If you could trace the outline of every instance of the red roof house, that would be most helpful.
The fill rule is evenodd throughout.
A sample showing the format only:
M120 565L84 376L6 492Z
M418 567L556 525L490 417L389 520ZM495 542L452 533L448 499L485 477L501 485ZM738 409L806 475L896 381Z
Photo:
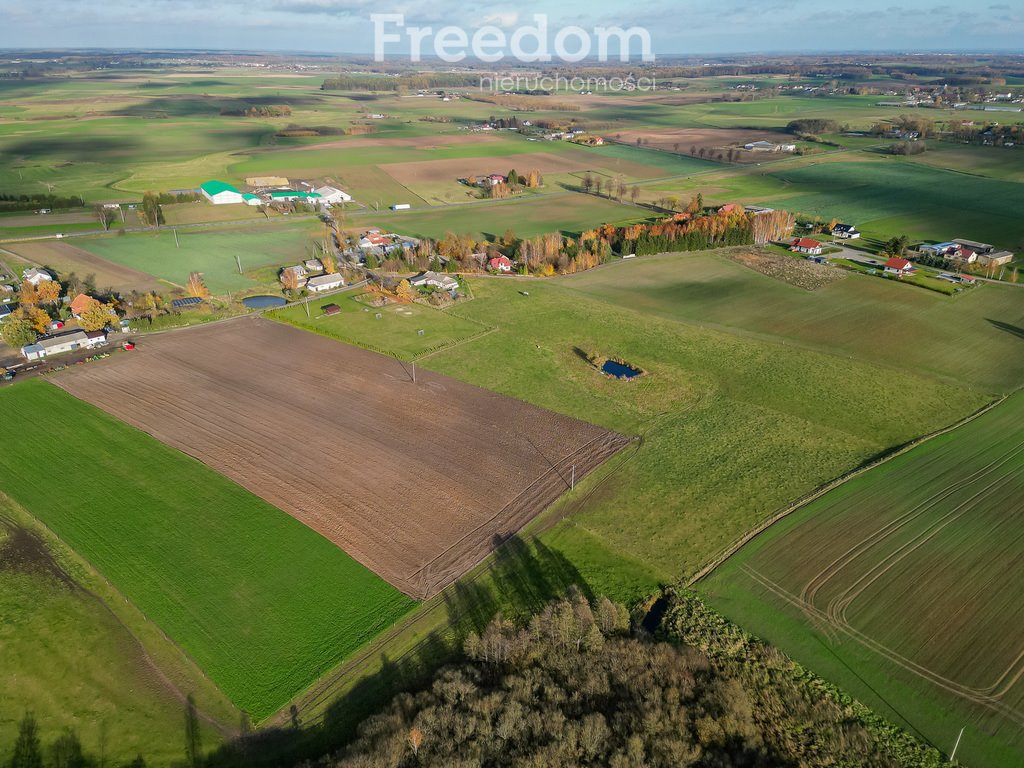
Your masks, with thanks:
M900 276L911 274L915 269L909 260L897 257L893 257L888 259L884 267L884 273L893 274Z
M811 255L819 255L822 251L822 243L816 240L809 238L797 238L792 241L790 250Z
M84 293L80 293L70 302L70 309L73 316L77 318L85 311L97 304L99 304L98 300Z
M490 259L488 262L488 268L494 271L505 273L511 272L512 268L512 262L507 256L499 256Z

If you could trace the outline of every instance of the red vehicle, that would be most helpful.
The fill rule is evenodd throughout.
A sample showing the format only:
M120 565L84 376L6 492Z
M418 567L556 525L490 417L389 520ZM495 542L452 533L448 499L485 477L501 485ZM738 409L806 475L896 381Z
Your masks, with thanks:
M135 343L128 341L122 343L122 348L127 351L135 350Z

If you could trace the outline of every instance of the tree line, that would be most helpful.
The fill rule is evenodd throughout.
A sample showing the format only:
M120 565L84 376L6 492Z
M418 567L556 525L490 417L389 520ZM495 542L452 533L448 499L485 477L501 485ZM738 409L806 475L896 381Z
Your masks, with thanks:
M940 753L918 742L772 648L758 642L714 613L693 595L670 595L658 640L632 626L627 609L604 598L589 600L573 587L565 598L551 603L523 625L497 616L483 632L466 636L461 660L440 670L422 691L398 694L385 709L362 723L357 738L338 754L318 763L329 768L403 768L462 765L560 768L574 766L709 768L828 765L885 768L900 766L940 766Z

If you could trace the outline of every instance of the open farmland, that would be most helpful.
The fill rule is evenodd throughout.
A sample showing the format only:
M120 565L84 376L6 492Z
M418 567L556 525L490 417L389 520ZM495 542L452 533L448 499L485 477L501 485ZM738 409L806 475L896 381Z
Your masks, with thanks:
M1019 600L1024 584L1024 448L1024 395L1018 393L971 423L932 440L840 486L762 534L713 573L700 587L724 613L833 679L880 710L948 749L960 726L968 725L961 748L967 765L1017 765L1024 756L1024 608Z
M111 289L118 291L129 292L133 290L159 290L167 286L150 274L103 258L89 251L66 242L49 241L10 243L0 248L0 260L6 254L13 254L11 267L28 265L48 267L63 277L73 272L82 280L92 274L98 290Z
M147 339L138 353L71 370L57 380L62 387L197 458L286 511L344 549L350 555L410 595L428 597L479 562L502 539L514 533L569 488L572 473L579 479L629 442L623 436L422 370L414 385L409 371L395 360L258 318L243 318Z
M176 234L166 230L127 235L119 237L81 238L75 242L83 250L132 270L145 272L179 286L184 285L192 271L199 271L212 294L247 291L259 287L260 283L248 272L263 267L294 263L310 256L310 243L322 234L322 228L316 221L310 220L283 225L266 223L242 229L184 230ZM239 274L238 260L244 272Z
M238 707L259 721L411 608L412 602L318 534L198 462L40 380L31 380L0 390L0 409L5 429L20 436L0 452L0 489L53 531L177 644Z
M383 307L370 307L366 301L348 292L343 294L308 302L310 314L306 314L306 305L297 305L268 313L269 317L295 326L405 360L411 360L421 355L458 343L488 331L489 327L419 303L406 304L393 302ZM333 315L323 314L323 308L330 304L336 304L342 311Z
M645 257L561 279L560 284L584 294L660 317L727 330L757 338L787 341L845 357L850 356L903 369L937 375L990 392L1008 392L1024 383L1024 358L1020 351L1024 322L1024 290L1013 286L985 284L953 298L868 275L850 274L848 278L811 292L772 279L741 266L723 253L671 254Z

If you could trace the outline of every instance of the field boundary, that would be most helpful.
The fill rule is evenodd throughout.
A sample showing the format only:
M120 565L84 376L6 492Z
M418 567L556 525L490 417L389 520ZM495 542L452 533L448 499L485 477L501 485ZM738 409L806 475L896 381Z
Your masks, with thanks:
M822 485L778 511L739 539L685 582L683 586L689 589L708 576L754 539L779 522L814 501L851 480L896 458L933 439L949 433L972 422L1007 400L1010 395L1002 395L969 415L952 424L907 442L860 466Z

